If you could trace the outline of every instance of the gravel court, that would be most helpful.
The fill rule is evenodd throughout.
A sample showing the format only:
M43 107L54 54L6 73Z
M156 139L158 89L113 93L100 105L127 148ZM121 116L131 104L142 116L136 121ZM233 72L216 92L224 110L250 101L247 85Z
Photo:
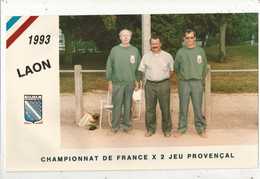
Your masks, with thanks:
M172 136L168 138L164 137L161 128L161 112L158 104L156 109L157 115L157 126L156 133L151 137L145 137L144 135L146 131L144 122L145 110L145 101L142 102L142 111L140 120L132 121L134 133L133 135L124 134L122 127L115 136L106 136L110 129L106 113L104 113L102 124L102 129L97 129L93 131L88 130L88 127L84 128L77 126L75 122L75 94L63 93L60 95L61 117L61 148L100 148L149 147L189 146L226 145L256 145L258 142L258 93L227 94L211 94L211 119L207 129L208 138L206 139L199 137L195 131L193 113L191 102L190 103L188 118L188 130L182 137L177 139ZM100 113L100 99L106 99L107 91L97 91L92 92L84 93L83 97L84 103L84 108L85 112L96 113ZM178 94L175 92L171 94L171 116L173 124L172 135L176 132L178 120L179 103Z

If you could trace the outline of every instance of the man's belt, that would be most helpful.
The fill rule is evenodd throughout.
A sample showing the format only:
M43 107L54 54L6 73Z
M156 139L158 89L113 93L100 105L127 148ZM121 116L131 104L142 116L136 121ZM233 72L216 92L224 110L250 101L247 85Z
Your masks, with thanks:
M158 81L152 81L147 79L147 81L154 83L160 83L168 80L170 78L166 78L166 79Z

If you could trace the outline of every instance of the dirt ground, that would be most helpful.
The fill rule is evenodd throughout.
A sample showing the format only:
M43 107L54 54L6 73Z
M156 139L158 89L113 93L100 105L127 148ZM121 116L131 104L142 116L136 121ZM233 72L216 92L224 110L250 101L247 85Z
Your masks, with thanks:
M207 130L208 138L204 139L198 136L195 131L192 105L190 104L188 119L188 130L182 137L177 139L173 137L168 138L164 137L161 128L161 114L158 104L157 107L157 129L155 134L151 137L145 137L144 135L146 131L144 118L145 114L145 102L143 97L142 107L142 111L140 120L132 121L134 133L133 135L124 134L122 127L117 134L113 136L107 136L107 134L110 130L110 126L108 122L107 114L104 113L101 130L97 124L98 129L91 131L87 129L90 127L78 127L75 121L75 94L60 94L61 110L61 148L100 148L109 147L113 148L122 147L147 147L170 146L195 146L218 145L254 145L258 143L258 94L253 93L253 94L246 93L240 94L211 94L211 117L210 121L207 121L208 125ZM100 100L106 99L107 93L106 91L96 91L83 94L84 102L84 111L92 113L100 113ZM173 92L171 95L171 116L173 124L172 135L176 132L178 120L179 103L178 94Z

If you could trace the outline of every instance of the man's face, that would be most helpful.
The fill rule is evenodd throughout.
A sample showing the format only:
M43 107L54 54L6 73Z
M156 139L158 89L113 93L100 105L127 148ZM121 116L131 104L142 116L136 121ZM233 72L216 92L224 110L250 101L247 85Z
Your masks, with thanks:
M184 39L186 43L187 47L193 47L195 44L196 37L194 36L194 32L189 32L191 33L186 33Z
M151 48L154 54L155 53L159 53L161 50L162 43L161 43L159 38L155 39L151 39L151 43L150 41L151 45Z
M123 44L129 44L131 39L131 35L129 31L124 30L124 32L123 30L120 36L120 39Z

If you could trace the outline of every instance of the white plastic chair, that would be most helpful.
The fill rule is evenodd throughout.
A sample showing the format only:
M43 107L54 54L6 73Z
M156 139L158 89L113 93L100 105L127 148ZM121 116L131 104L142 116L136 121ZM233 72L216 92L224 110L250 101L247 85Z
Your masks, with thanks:
M110 117L112 113L113 106L112 99L112 92L111 94L108 90L107 97L107 99L105 100L101 100L100 113L100 129L102 129L102 125L103 111L106 111L108 115L108 121L110 126L112 126L111 121L111 117ZM142 91L143 91L142 87L142 83L140 83L140 87L138 91L134 91L133 96L134 109L130 109L133 111L136 111L135 108L136 104L138 104L138 108L137 112L136 113L132 113L132 115L137 116L137 118L133 118L133 120L139 120L141 115L142 97Z
M134 90L133 97L134 108L130 110L132 110L132 116L137 116L137 118L132 118L132 120L139 120L141 115L142 99L142 94L143 90L142 88L142 84L140 81L140 86L139 90L135 91ZM138 106L138 110L135 110L136 106L137 104Z
M112 112L113 107L112 100L112 92L111 94L108 90L107 99L105 100L101 100L100 115L100 128L101 130L102 120L103 114L103 110L107 112L108 116L108 121L110 125L111 126L112 126L111 122L110 115Z

